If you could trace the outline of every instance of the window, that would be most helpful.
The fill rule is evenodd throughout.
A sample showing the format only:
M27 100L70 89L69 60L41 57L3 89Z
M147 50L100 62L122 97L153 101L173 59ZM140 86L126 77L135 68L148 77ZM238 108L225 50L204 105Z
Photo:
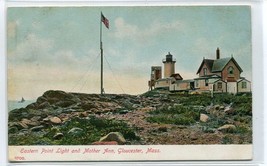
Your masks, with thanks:
M208 86L208 79L205 79L205 86Z
M228 74L232 75L233 73L234 75L234 69L231 65L228 69Z
M207 75L207 68L202 69L204 70L204 75Z
M248 88L247 87L247 82L242 82L242 89Z
M222 82L218 82L217 87L218 90L221 90L222 88Z

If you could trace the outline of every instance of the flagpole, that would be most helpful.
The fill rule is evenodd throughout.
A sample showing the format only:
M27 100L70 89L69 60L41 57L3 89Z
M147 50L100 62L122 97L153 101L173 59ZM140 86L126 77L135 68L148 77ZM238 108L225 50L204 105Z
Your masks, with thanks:
M101 86L100 89L101 87L100 91L102 96L103 94L103 52L102 37L102 13L101 11L100 20L100 43L101 57Z

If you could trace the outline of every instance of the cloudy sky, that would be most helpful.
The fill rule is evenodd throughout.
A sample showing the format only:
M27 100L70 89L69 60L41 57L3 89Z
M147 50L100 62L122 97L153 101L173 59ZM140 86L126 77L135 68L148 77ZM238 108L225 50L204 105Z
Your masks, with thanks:
M197 78L196 72L203 58L214 59L217 46L221 51L221 58L233 55L243 70L242 75L251 81L251 23L250 8L245 6L225 7L209 7L67 7L40 7L33 8L29 7L13 8L8 9L7 26L8 78L8 100L17 100L23 97L27 99L35 99L49 89L57 89L71 92L100 93L100 52L99 43L100 11L108 18L110 23L110 30L103 26L104 60L104 87L106 93L117 93L140 94L148 90L147 82L150 76L151 65L162 65L162 60L169 51L176 59L176 72L180 73L184 79Z

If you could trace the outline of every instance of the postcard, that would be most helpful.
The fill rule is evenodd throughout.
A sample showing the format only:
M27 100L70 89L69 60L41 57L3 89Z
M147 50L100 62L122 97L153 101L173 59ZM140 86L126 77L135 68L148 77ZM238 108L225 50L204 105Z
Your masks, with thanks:
M252 82L251 6L108 6L56 7L9 7L7 11L8 117L8 133L9 161L111 161L200 160L252 160L252 154Z

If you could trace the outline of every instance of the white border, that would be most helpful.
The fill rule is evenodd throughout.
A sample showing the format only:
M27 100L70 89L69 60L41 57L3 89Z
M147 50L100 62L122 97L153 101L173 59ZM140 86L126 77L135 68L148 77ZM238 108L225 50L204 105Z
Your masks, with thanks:
M267 18L267 1L265 0L263 3L262 9L266 9L264 10L263 11L263 20L262 18L263 26L263 53L264 59L263 63L264 67L263 71L264 75L264 86L265 88L267 85L267 75L266 77L267 69L267 65L266 67L267 61ZM265 140L264 145L264 156L263 161L267 166L267 140L266 142L267 136L267 120L266 122L267 114L267 101L266 103L267 97L267 92L266 87L264 90L264 97L263 101L265 101L264 104L264 125L263 123L264 129L264 136Z
M0 1L0 114L1 112L0 121L0 130L1 134L0 145L0 149L1 153L0 158L0 165L5 165L7 162L7 120L6 101L6 55L5 49L6 47L5 33L6 35L5 26L6 25L5 18L5 2L1 0Z
M266 111L267 103L266 101L267 93L265 88L267 85L266 73L267 67L263 65L267 63L266 51L267 49L265 45L263 47L263 31L264 29L265 44L266 42L266 12L267 6L265 1L256 0L254 1L237 1L239 0L231 1L232 0L224 1L218 1L214 2L210 1L202 1L194 2L193 0L183 1L171 1L165 2L160 0L156 1L145 1L141 0L135 1L102 1L73 2L72 0L52 2L54 0L47 0L46 2L40 1L25 1L23 2L19 0L6 2L3 0L0 1L0 67L0 110L2 110L0 118L0 127L1 135L3 132L5 136L1 136L0 147L1 149L0 161L1 161L0 165L7 165L7 127L6 98L6 27L6 6L82 6L157 6L176 5L180 6L203 5L252 5L252 39L253 47L252 45L253 57L253 89L254 93L253 100L253 110L261 110L253 113L253 132L254 130L253 139L254 157L252 161L217 162L179 162L179 164L206 164L254 164L261 165L266 164L266 154L264 159L264 154L263 147L264 145L266 150L266 144L264 144L264 138L267 139L266 120L264 127L264 115L266 119ZM262 14L265 10L265 20L263 18ZM265 21L265 26L263 25L263 21ZM59 163L65 165L67 163ZM160 164L164 165L165 162ZM263 5L264 1L266 5ZM117 165L119 163L113 163ZM73 165L79 164L77 163Z

